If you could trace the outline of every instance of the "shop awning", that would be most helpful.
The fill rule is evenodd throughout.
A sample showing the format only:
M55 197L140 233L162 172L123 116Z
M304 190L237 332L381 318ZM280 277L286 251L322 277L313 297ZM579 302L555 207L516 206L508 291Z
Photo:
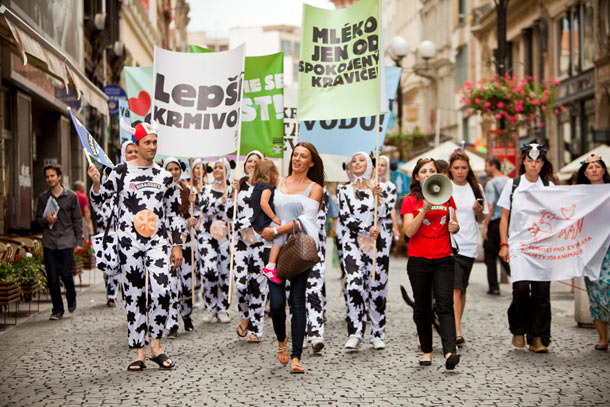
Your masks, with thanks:
M601 145L581 156L577 158L559 170L558 176L561 181L565 181L569 179L579 169L586 157L592 154L596 154L602 158L606 164L610 164L610 146L606 145Z
M108 116L107 96L88 79L64 52L59 49L4 5L0 5L0 30L3 40L3 44L20 57L24 65L30 64L47 73L68 87L73 87L79 99L84 98L87 103L97 109L101 114Z
M441 159L448 161L451 154L455 149L460 148L455 142L448 141L441 144L437 147L417 156L405 163L399 166L399 171L411 176L417 162L421 158L432 158L436 160ZM475 174L479 175L485 172L485 159L467 150L465 151L469 159L470 165Z

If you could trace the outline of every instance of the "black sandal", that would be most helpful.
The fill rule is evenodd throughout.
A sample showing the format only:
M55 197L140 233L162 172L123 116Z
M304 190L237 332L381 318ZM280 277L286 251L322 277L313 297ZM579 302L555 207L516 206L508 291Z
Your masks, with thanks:
M247 329L242 328L241 324L239 324L237 330L237 335L242 338L246 337L248 332Z
M158 364L161 369L172 369L175 365L176 364L172 361L170 366L164 364L164 362L170 360L170 358L164 353L160 354L155 357L150 357L149 359L154 362Z
M134 372L141 371L146 368L145 363L141 360L136 360L128 365L128 371L132 371ZM131 367L137 367L137 369L133 368Z

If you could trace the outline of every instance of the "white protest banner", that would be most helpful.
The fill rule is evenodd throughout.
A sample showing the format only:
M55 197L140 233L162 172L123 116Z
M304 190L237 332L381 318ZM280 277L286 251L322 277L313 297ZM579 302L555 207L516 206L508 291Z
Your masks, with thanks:
M245 55L245 47L242 45L229 51L206 53L185 53L169 51L155 47L155 55L153 79L153 118L159 125L158 153L183 157L208 157L225 155L236 151L241 123L241 105Z
M568 279L574 277L586 276L594 280L598 279L603 259L610 244L610 224L608 215L610 211L610 185L574 185L570 186L533 186L525 188L520 187L514 192L509 230L509 255L512 282L525 280L540 281L555 281Z

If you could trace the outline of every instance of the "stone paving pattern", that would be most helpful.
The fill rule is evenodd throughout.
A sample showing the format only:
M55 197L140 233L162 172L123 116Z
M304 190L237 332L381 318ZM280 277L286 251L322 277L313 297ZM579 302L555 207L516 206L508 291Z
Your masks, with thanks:
M113 309L106 307L103 284L99 275L96 285L78 293L78 310L59 321L49 321L49 305L26 322L0 334L0 406L141 405L178 406L191 405L279 406L292 405L323 406L391 406L406 405L447 406L610 406L610 353L593 350L598 336L593 329L578 328L574 320L574 300L567 287L553 283L552 306L553 310L552 341L548 355L511 348L506 313L510 300L510 286L502 285L502 297L488 297L484 264L475 262L463 324L467 345L461 348L462 360L454 372L445 372L438 335L434 339L435 347L432 367L420 367L412 311L401 301L400 284L410 288L405 270L406 258L391 258L386 350L376 351L366 342L359 352L347 353L342 349L346 340L345 307L340 291L339 271L333 268L327 272L328 307L326 331L326 347L319 356L306 347L302 361L307 373L299 376L290 375L288 367L280 366L275 357L276 344L270 318L265 320L265 334L260 344L249 344L234 333L238 323L235 296L231 308L232 324L202 323L202 308L194 309L195 331L189 334L181 330L178 339L162 341L164 348L177 365L173 371L162 371L148 360L145 372L126 372L134 352L127 349L126 317L121 305Z

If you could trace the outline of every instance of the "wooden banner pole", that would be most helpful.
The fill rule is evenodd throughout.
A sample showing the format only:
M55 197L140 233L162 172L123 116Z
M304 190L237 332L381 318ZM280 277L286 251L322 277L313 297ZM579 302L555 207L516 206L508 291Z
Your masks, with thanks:
M380 114L378 110L376 117L376 123L375 121L376 130L376 136L375 163L375 167L377 167L379 163L379 137L380 139L379 130L379 126ZM377 247L376 240L375 238L373 252L372 277L372 281L375 282L376 280L376 263ZM374 228L377 228L378 224L378 211L379 195L375 195L374 220ZM375 189L379 184L379 173L375 168Z
M235 236L235 228L234 226L236 222L237 212L237 197L238 193L234 189L232 198L233 200L233 211L231 232L230 253L230 265L229 282L228 303L230 306L234 283L233 272L234 268ZM240 125L238 139L237 153L236 162L236 179L239 180L240 178L240 165L241 143L241 123Z
M195 303L195 285L194 262L194 253L195 249L194 232L194 225L190 227L190 234L191 256L191 276L192 302L193 307ZM190 174L191 193L195 193L196 189L193 184L193 158L189 158ZM194 217L194 202L190 202L190 213L191 217Z

